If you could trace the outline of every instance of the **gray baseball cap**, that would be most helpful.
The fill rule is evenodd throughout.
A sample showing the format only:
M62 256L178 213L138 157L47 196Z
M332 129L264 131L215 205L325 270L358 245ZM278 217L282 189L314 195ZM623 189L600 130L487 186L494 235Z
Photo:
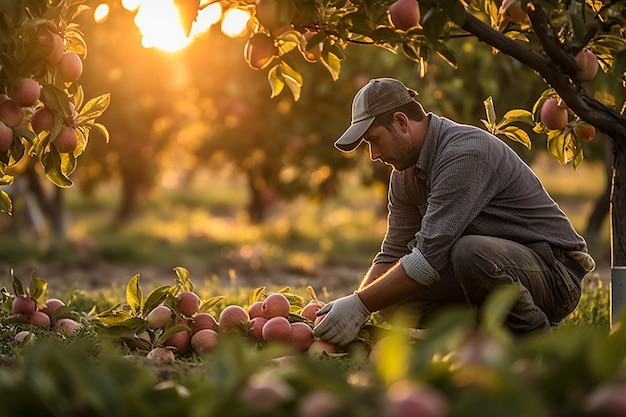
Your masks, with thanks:
M353 100L352 107L352 119L351 124L347 130L334 143L335 147L341 151L348 152L357 148L362 140L364 134L371 125L375 117L379 115L399 107L412 101L418 92L408 88L401 82L392 78L376 78L371 80L357 92Z

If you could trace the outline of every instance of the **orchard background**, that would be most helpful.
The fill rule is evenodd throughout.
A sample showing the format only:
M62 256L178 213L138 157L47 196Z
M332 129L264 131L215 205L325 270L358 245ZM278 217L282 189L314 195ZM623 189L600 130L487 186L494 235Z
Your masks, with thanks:
M34 413L87 408L95 415L132 413L135 405L113 387L130 376L101 347L109 335L137 360L145 356L147 345L132 343L145 328L148 308L137 306L139 277L145 292L167 286L172 301L181 291L193 289L216 317L229 302L245 307L272 292L285 292L291 296L294 322L310 296L309 285L324 302L353 290L377 250L384 232L387 171L383 165L370 163L366 149L344 156L331 145L349 122L352 95L372 77L393 75L418 91L425 109L493 131L528 162L589 243L599 269L585 278L585 296L578 310L556 335L527 344L514 345L496 323L507 305L506 294L492 303L493 320L477 333L479 343L467 338L465 314L444 317L438 330L408 351L390 350L383 358L409 358L402 367L395 360L364 360L377 338L366 332L358 347L321 356L330 373L311 381L310 369L319 367L319 358L304 357L292 375L270 383L292 393L265 411L242 405L241 414L294 413L304 397L320 385L329 385L337 396L326 415L393 415L388 402L425 397L440 415L497 415L515 403L520 415L601 415L623 395L623 333L619 320L621 282L611 276L625 263L622 177L626 123L623 115L626 56L625 1L445 1L313 1L309 0L209 1L69 1L23 0L0 5L0 173L0 261L3 304L0 347L6 385L42 400L32 404ZM280 354L266 349L249 359L248 343L227 346L208 355L226 368L206 368L198 352L182 355L157 372L160 385L141 370L132 383L141 399L166 391L173 408L207 411L199 396L209 394L216 413L260 372ZM60 374L65 351L15 342L12 335L31 326L23 317L11 317L12 300L26 293L42 303L54 295L69 305L62 314L82 325L75 335L36 329L36 337L86 352ZM60 393L32 381L62 377L109 387L109 409L86 388ZM37 99L24 100L23 79L35 80L42 87ZM117 305L130 322L97 322ZM364 409L345 410L356 398L364 400ZM19 365L22 354L34 375L26 375ZM43 108L51 116L45 124L34 115ZM25 410L17 395L8 410ZM103 365L113 372L92 380ZM423 384L436 389L436 393L416 391ZM52 406L52 397L61 395L65 402ZM164 341L154 332L150 347ZM207 385L192 371L197 365ZM560 104L547 112L544 102ZM224 375L233 376L223 387Z

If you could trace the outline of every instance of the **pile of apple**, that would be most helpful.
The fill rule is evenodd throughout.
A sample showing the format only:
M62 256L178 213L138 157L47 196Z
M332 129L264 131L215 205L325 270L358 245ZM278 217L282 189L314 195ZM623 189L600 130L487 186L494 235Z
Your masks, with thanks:
M41 98L41 84L35 78L23 77L9 87L8 92L0 94L0 152L6 152L13 144L14 136L13 129L22 128L28 128L29 121L33 132L52 131L55 123L55 110L44 105L36 108ZM80 56L72 51L66 51L63 38L59 34L43 28L37 35L37 41L51 50L45 58L46 64L66 83L72 83L78 80L83 71L83 64ZM72 124L76 116L74 110L70 105L69 117L63 123L58 135L54 138L53 143L60 153L74 152L78 144L78 138Z
M314 325L323 318L316 316L317 311L325 304L318 300L312 300L299 310L299 314L292 314L292 306L288 298L280 292L270 293L262 300L255 301L247 308L234 304L230 304L223 308L217 317L208 312L200 312L201 299L195 292L186 290L179 293L172 307L165 303L161 303L149 312L144 319L148 329L139 336L146 341L150 341L150 332L164 332L176 325L178 330L161 343L151 349L146 356L153 358L174 359L176 355L182 355L193 352L198 353L207 353L213 351L218 345L223 334L238 334L256 343L261 347L270 344L281 344L299 352L308 352L313 355L319 355L323 352L335 353L337 349L334 345L315 337L312 330ZM297 310L300 306L293 306Z
M65 302L55 298L48 299L43 305L38 306L35 300L25 295L18 295L13 299L11 310L12 314L11 317L14 321L19 322L28 323L37 328L47 330L61 331L71 335L80 325L77 321L62 314L60 309L65 307ZM35 334L27 330L22 330L15 335L15 340L20 343L27 342L32 343L35 339Z

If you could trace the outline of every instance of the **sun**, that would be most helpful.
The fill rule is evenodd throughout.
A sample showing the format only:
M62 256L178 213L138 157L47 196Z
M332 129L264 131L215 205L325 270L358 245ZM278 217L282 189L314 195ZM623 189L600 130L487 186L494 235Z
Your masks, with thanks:
M134 21L142 36L142 45L146 48L157 48L164 51L173 52L183 49L191 43L195 37L207 31L215 24L221 21L221 31L231 37L242 36L246 31L250 15L247 11L233 8L223 11L220 3L207 0L202 0L197 18L193 23L189 35L186 34L180 23L178 10L175 5L173 0L122 0L122 6L127 10L135 13ZM110 8L104 3L98 6L94 12L94 21L103 23L107 18Z

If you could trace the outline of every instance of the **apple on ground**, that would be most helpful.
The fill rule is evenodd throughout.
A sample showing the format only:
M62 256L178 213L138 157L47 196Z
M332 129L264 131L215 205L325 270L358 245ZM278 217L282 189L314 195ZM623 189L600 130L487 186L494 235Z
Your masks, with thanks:
M198 313L193 316L191 324L192 336L196 333L201 330L208 329L216 331L218 330L218 323L214 316L207 312L201 312L203 313Z
M59 330L64 332L68 334L71 334L78 329L81 325L74 320L69 318L61 318L54 323L53 328L55 330Z
M177 300L176 307L180 312L182 314L190 317L197 313L200 307L201 303L199 296L195 293L191 291L183 291L178 295Z
M36 327L45 329L49 329L51 324L51 318L45 313L41 311L34 311L28 316L30 324Z
M262 308L263 316L268 319L275 317L288 317L290 310L290 303L286 296L280 293L273 293L268 295L265 299L262 304Z
M12 314L20 314L29 315L33 313L36 309L36 305L34 300L29 297L25 296L17 296L13 299L12 306Z
M205 353L213 351L217 347L218 343L218 334L215 330L209 329L203 329L194 334L191 338L191 345L193 350L198 353Z
M291 335L291 324L286 317L277 316L269 319L264 325L262 329L262 336L264 341L269 342L281 342L286 343L290 341Z
M169 361L174 361L175 357L174 352L170 349L163 347L155 347L147 353L146 357L149 359L155 359Z
M301 322L295 322L291 324L291 333L290 344L296 349L300 351L306 351L313 342L314 340L312 329L307 323Z
M165 327L173 317L173 313L171 309L164 305L158 305L148 313L146 317L146 321L149 328L154 330L159 329L164 329Z
M249 317L247 311L243 307L233 304L227 306L220 312L218 324L220 329L242 329L249 321Z

